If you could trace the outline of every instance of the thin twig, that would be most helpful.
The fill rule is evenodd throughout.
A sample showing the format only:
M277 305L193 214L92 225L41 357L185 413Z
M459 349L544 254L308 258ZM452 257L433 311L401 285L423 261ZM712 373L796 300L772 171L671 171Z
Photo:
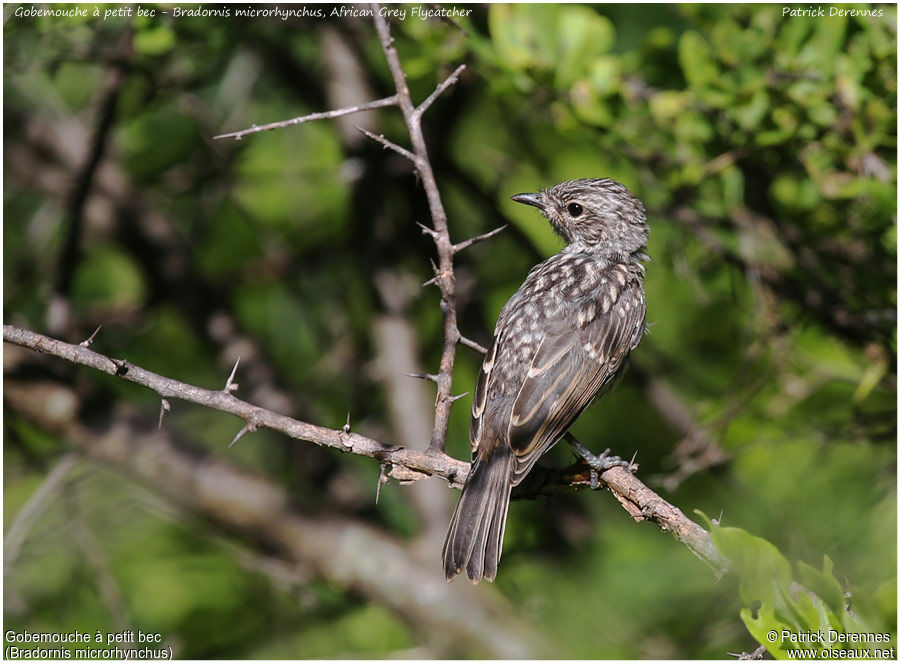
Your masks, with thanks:
M435 89L429 97L416 108L416 112L420 117L427 110L442 93L452 85L456 83L460 74L466 68L466 64L460 64L456 70Z
M314 113L286 120L248 128L243 130L218 135L213 137L214 140L232 138L239 140L248 135L297 125L308 122L325 119L332 119L346 115L379 108L397 105L397 94L393 96L349 107L328 111Z
M453 250L454 254L459 252L475 244L490 238L498 234L507 228L506 223L504 225L486 233L474 237L459 243L453 245Z
M409 160L415 165L418 165L418 160L416 156L404 148L389 140L380 134L375 134L362 127L356 127L356 129L369 138L383 145L384 147L392 150Z
M477 342L462 335L460 335L459 339L460 343L470 348L483 355L487 354L487 348L478 343Z

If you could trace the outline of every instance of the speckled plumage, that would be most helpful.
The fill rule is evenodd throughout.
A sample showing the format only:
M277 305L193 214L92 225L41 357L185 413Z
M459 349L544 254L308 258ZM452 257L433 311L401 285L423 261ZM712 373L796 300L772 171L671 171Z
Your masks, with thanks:
M643 287L645 248L649 232L642 204L622 185L608 178L567 181L538 194L518 194L514 200L538 207L568 244L562 251L536 266L502 309L476 385L470 431L473 453L472 469L450 525L443 552L445 572L449 581L464 568L471 581L494 580L500 556L510 492L549 448L553 446L592 399L613 378L632 349L638 345L644 331L645 311Z

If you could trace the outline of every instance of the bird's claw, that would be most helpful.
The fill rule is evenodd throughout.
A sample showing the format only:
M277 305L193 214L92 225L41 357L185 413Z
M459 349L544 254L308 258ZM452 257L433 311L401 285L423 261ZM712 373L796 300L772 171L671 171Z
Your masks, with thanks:
M573 438L569 438L568 440L578 454L586 462L590 469L590 484L592 489L596 490L600 488L600 482L599 477L601 473L613 467L624 467L632 472L636 469L636 465L632 461L623 461L620 457L610 455L610 449L606 449L600 455L595 455Z

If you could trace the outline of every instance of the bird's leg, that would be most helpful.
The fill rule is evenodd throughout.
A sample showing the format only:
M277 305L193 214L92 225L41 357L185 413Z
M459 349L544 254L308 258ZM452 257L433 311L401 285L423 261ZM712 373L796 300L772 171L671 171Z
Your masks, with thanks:
M633 461L623 461L619 456L610 456L610 449L606 449L599 455L595 455L580 443L568 430L564 435L564 439L570 444L578 455L583 458L590 468L591 488L596 491L599 487L599 475L608 469L618 466L625 467L631 471L634 466Z

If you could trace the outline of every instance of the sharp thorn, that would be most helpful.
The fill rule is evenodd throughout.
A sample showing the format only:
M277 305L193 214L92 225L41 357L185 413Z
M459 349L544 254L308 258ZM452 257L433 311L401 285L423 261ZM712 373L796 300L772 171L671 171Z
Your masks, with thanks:
M80 346L85 347L89 347L93 342L95 337L99 332L103 328L101 323L90 336L79 344Z

